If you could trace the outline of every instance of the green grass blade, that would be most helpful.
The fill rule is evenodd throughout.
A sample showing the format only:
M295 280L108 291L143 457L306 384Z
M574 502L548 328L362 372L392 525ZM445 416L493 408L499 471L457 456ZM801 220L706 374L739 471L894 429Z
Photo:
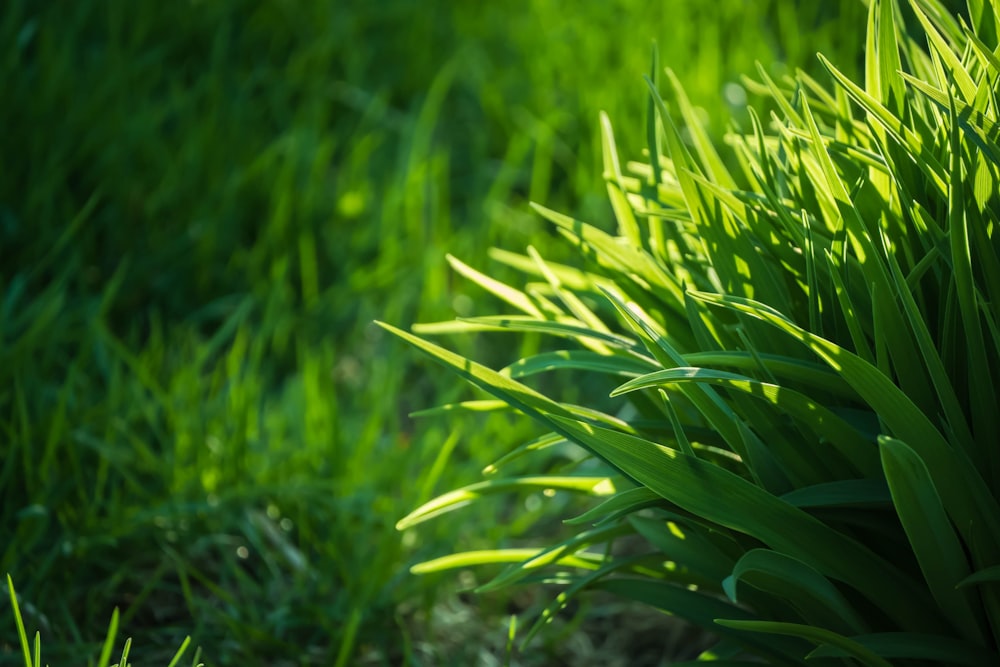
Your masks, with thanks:
M600 112L600 121L604 170L604 177L607 182L607 192L614 214L619 226L619 235L629 241L635 248L643 248L642 236L631 205L628 200L613 131L610 120L606 113Z
M765 307L747 300L707 293L691 293L695 298L756 317L772 324L809 348L841 375L877 413L894 436L910 444L926 463L947 509L962 531L972 531L971 525L961 525L970 517L977 517L973 522L986 531L982 536L989 540L989 545L996 545L1000 536L1000 508L980 475L968 461L955 456L952 447L923 412L888 378L870 363L836 345L776 316Z
M690 140L709 179L722 188L728 190L734 190L738 187L715 148L715 145L704 128L703 122L696 112L678 78L672 69L667 68L666 73L672 94L672 98L681 114L685 127L690 133ZM655 83L647 78L648 85L655 88Z
M978 571L970 575L957 584L958 587L962 587L977 584L1000 583L1000 565L988 567Z
M781 499L796 507L803 508L832 507L859 505L890 506L892 499L888 487L882 479L856 479L854 480L840 480L797 489L781 496Z
M8 572L7 577L7 585L11 604L15 619L19 642L21 646L26 667L32 667L32 659L30 647L17 598L10 574Z
M1000 662L1000 657L997 653L955 638L928 634L900 633L875 633L853 636L851 640L880 656L887 659L926 661L935 664L975 667L992 667ZM841 658L848 657L850 653L831 645L818 647L809 656L813 658Z
M924 29L931 51L940 58L950 78L957 86L965 102L971 104L977 98L977 86L963 64L959 55L955 53L945 39L920 8L918 2L912 2L911 8Z
M631 578L612 578L598 581L591 585L593 589L606 591L621 597L641 602L685 619L698 626L723 637L732 639L753 652L767 659L767 664L783 667L798 666L802 664L799 658L804 652L804 645L795 641L782 642L760 637L753 632L719 621L720 618L750 621L754 617L751 613L716 597L689 590L669 583Z
M868 93L898 113L904 98L904 89L898 73L902 68L897 45L893 0L876 0L869 5L869 17L866 54L866 88Z
M642 516L631 516L628 520L638 534L642 536L666 558L712 582L716 585L731 573L736 560L722 549L696 526L680 525L672 521Z
M957 112L952 115L966 137L974 144L996 165L1000 165L1000 147L997 142L1000 137L1000 126L996 123L963 102L924 81L906 73L902 73L903 80L933 102L943 111L948 112L953 104Z
M936 626L928 611L931 607L913 581L859 543L833 530L808 514L788 504L752 483L730 472L640 438L555 417L572 434L571 438L601 455L625 473L671 502L697 516L726 528L753 536L774 549L803 561L825 575L847 583L880 606L903 628L928 630Z
M968 388L977 438L986 441L996 441L1000 436L1000 423L998 419L994 384L990 372L991 364L987 353L979 310L979 304L973 269L973 238L969 230L970 221L964 207L967 206L961 143L953 97L950 111L952 123L950 138L952 164L950 178L948 222L953 272L965 337L965 343L969 372ZM1000 458L991 452L992 448L977 447L972 441L966 445L970 455L983 454L975 461L990 470L994 480L1000 480ZM996 252L992 247L981 248L983 253Z
M899 145L916 158L915 163L931 180L938 192L944 194L947 189L946 171L932 151L926 147L921 137L877 100L871 96L853 82L820 53L817 57L844 89L872 118L882 125ZM900 73L903 78L909 80L905 73Z
M822 646L827 645L839 648L847 655L855 659L868 667L893 667L890 663L863 645L849 638L835 632L813 626L793 623L766 621L749 621L719 620L718 624L731 628L771 634L775 634L801 638Z
M738 603L738 584L742 582L768 593L795 610L805 622L843 634L856 634L865 630L865 623L850 604L830 581L813 568L799 560L784 554L764 549L752 549L744 554L732 568L732 573L723 583L723 588L731 601Z
M915 451L899 440L883 437L879 441L883 466L896 509L932 594L955 628L966 638L978 643L983 641L983 629L980 624L979 611L975 610L966 591L957 590L957 585L969 575L970 569L964 549L948 517L925 463Z
M409 417L416 418L456 414L463 413L478 413L504 411L512 409L507 403L501 400L495 399L491 400L472 400L438 406L415 411L409 414Z
M579 477L533 476L505 479L496 479L475 483L446 493L424 504L397 522L396 526L397 530L405 530L430 519L465 506L485 496L497 494L531 490L561 490L597 496L612 495L615 491L613 483L606 477Z
M516 564L531 560L546 551L538 548L509 548L505 549L477 550L452 554L413 565L410 570L414 574L421 575L435 573L448 570L485 565ZM603 556L592 554L569 554L557 560L556 564L587 570L597 569L603 560Z
M726 372L700 368L680 367L651 373L629 381L614 390L612 396L661 385L688 382L704 383L736 390L758 398L773 405L779 410L797 419L811 428L813 432L832 444L846 460L856 466L860 473L867 476L879 469L877 452L872 443L865 440L860 434L831 411L805 395L782 386L758 381L748 377ZM823 458L818 450L814 455Z
M623 273L640 279L647 289L656 292L659 298L670 304L677 304L678 309L683 302L683 291L679 282L639 246L622 244L614 237L593 226L533 203L532 208L545 218L557 225L570 240L584 245L596 252L602 262L606 261Z
M598 525L614 520L622 516L650 507L662 504L662 496L644 487L637 487L620 492L580 515L563 521L568 525L581 525L591 523Z
M562 350L535 355L522 359L502 369L500 373L516 379L554 370L561 369L591 371L611 375L634 377L647 373L658 367L651 359L643 357L603 354L582 350Z
M611 542L618 538L632 533L631 527L623 523L599 526L576 533L570 537L541 551L536 555L508 568L493 579L477 588L475 592L485 592L494 591L510 586L551 565L567 565L566 559L574 555L582 554L589 558L588 565L583 569L594 569L592 559L601 558L595 565L604 566L610 558L607 554ZM598 553L583 551L594 546L600 546L604 555L599 557ZM579 565L570 565L570 567L582 567Z
M575 321L556 321L539 319L529 316L512 316L486 316L435 323L414 324L414 331L422 335L458 334L483 331L501 331L534 332L576 339L588 338L602 342L617 348L630 349L638 347L636 340L618 334L599 331L588 328Z
M98 667L107 667L110 663L110 659L114 644L117 637L119 621L119 612L117 606L113 611L109 627L97 663Z
M470 267L451 255L447 255L447 260L454 270L517 309L533 317L540 319L545 319L542 313L531 299L522 292L490 277Z

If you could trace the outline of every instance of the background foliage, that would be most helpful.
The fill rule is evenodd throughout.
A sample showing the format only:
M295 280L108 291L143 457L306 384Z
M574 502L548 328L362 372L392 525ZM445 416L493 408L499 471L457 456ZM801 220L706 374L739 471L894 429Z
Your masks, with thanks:
M595 220L608 220L596 119L599 108L622 120L617 141L625 154L638 154L644 144L646 99L640 89L654 39L662 62L672 64L717 137L742 99L737 77L759 60L775 75L797 66L818 72L814 51L840 56L841 67L859 66L865 12L861 3L697 2L591 4L568 15L557 2L517 2L483 11L461 3L263 2L216 0L165 3L8 1L0 18L0 86L4 99L0 155L0 536L0 568L14 576L28 628L40 627L53 665L95 656L114 605L146 661L167 660L189 633L210 663L442 662L444 641L419 621L441 583L409 577L406 567L435 552L508 539L534 524L532 511L506 525L493 519L499 505L465 514L467 520L400 537L394 521L436 491L472 480L495 455L498 436L516 438L521 423L504 416L410 423L409 410L458 397L453 383L431 374L369 324L375 317L403 325L469 310L479 294L452 280L443 257L447 249L475 264L490 245L546 247L549 235L525 205L530 199ZM493 354L487 337L476 352ZM0 627L14 627L5 609Z

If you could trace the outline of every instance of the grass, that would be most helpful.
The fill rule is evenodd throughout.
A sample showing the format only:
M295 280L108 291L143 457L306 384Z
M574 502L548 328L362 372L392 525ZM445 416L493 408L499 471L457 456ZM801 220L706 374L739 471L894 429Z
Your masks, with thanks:
M476 263L490 244L549 245L548 233L526 206L528 199L606 219L596 114L640 118L646 103L627 93L646 71L653 38L663 62L672 62L718 136L739 99L738 76L759 59L775 74L798 65L815 71L814 50L858 52L864 9L847 3L840 18L813 7L794 12L781 3L676 3L652 10L628 1L566 15L558 2L535 2L478 12L442 1L417 12L407 3L287 3L238 0L149 4L124 1L43 4L11 0L0 18L0 83L5 101L0 156L0 527L0 569L13 575L26 627L40 629L47 662L64 665L97 657L115 606L137 662L167 664L184 636L191 635L207 664L464 664L459 649L480 631L422 623L448 582L410 577L407 567L443 550L506 542L535 524L540 509L496 522L502 503L471 510L465 522L398 535L395 520L443 489L474 481L502 441L528 437L528 429L509 414L409 421L410 410L469 397L390 343L370 322L376 318L403 324L470 311L482 296L450 276L445 249ZM499 597L485 622L504 644L506 600ZM641 128L617 137L624 151L638 152L646 137ZM494 338L461 349L490 356L504 353ZM13 616L4 610L0 627L14 629ZM20 651L3 639L2 659Z
M995 54L1000 17L993 6L973 1L958 15L934 0L881 0L869 6L863 75L854 80L821 54L826 76L817 79L801 71L775 82L762 68L757 85L778 109L764 122L754 113L750 127L713 141L672 70L647 81L653 112L645 161L622 163L608 117L603 117L605 178L617 225L613 232L536 204L576 254L563 264L530 246L524 255L496 249L493 259L524 274L520 288L451 261L462 276L506 302L502 314L387 329L506 407L531 418L542 431L526 446L513 439L483 481L444 494L415 509L399 525L407 530L488 495L544 487L552 518L563 517L565 530L540 530L530 544L441 555L412 569L419 575L478 566L489 576L479 593L528 586L550 601L532 614L524 646L569 605L593 590L615 595L685 619L715 635L710 647L679 646L672 659L723 660L725 664L919 666L941 664L993 665L1000 659L996 561L1000 558L1000 475L995 446L1000 430L991 398L1000 366L999 292L1000 266L995 226L1000 158L994 85L1000 66ZM432 342L428 337L479 332L550 334L553 342L530 352L512 350L499 369ZM576 511L566 496L583 498Z

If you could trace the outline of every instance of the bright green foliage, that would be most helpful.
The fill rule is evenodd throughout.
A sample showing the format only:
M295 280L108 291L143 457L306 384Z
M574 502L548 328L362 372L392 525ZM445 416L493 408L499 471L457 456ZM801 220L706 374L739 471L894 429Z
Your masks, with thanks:
M513 0L497 3L342 0L1 0L0 10L0 568L16 580L26 625L39 628L51 665L85 664L99 656L111 610L117 606L137 664L166 664L187 634L214 665L403 663L441 665L456 644L474 651L490 606L479 603L474 620L454 629L433 612L441 580L407 577L409 567L448 548L479 549L536 523L537 513L522 512L510 524L491 521L501 497L468 508L459 522L439 522L401 536L394 520L442 490L467 484L498 454L502 437L529 438L529 425L497 410L484 420L466 403L448 420L409 421L410 409L461 400L450 378L424 373L413 356L370 323L376 316L404 324L470 308L477 286L450 277L444 248L478 265L490 244L545 243L543 224L524 204L530 198L597 216L607 209L597 168L603 147L594 120L600 107L619 117L640 116L646 98L621 94L646 72L650 41L673 64L718 138L731 111L737 74L760 59L773 77L794 66L820 68L811 53L818 46L851 52L862 36L843 29L864 12L852 2L842 17L821 2L797 8L782 0L586 3L568 13L563 0ZM639 151L647 127L616 136L624 151ZM0 605L0 637L12 636L15 622L7 605ZM520 379L560 359L510 369ZM468 355L489 349L478 341L460 349ZM565 252L553 242L543 252Z
M495 329L546 332L564 345L495 371L408 333L387 327L480 388L546 427L548 442L571 441L597 459L617 492L570 523L581 532L514 564L485 587L543 580L567 587L538 623L583 589L612 591L706 626L722 640L704 659L764 660L771 664L988 665L1000 664L1000 593L995 572L1000 559L1000 426L995 386L1000 377L1000 109L997 105L999 8L995 2L969 1L970 27L935 0L873 0L869 7L864 83L856 83L823 57L829 84L802 73L775 82L762 70L754 89L769 95L777 110L729 137L724 152L703 132L683 89L668 69L665 92L650 80L654 116L646 163L620 164L608 119L603 118L606 178L618 234L537 206L580 254L574 265L548 262L537 252L495 255L530 276L522 291L455 263L464 274L519 310L517 314L422 326L418 334ZM591 409L560 401L558 376L539 390L521 382L526 376L565 368L628 379L612 392L618 403L590 396ZM509 562L509 552L434 561L420 571L484 562ZM628 534L644 537L648 549L638 555L618 553L608 545ZM407 527L443 510L447 495L401 521ZM501 486L545 483L534 476L485 483ZM595 489L592 465L577 489ZM517 453L538 457L537 441ZM551 487L567 488L564 470ZM502 476L506 460L490 470Z

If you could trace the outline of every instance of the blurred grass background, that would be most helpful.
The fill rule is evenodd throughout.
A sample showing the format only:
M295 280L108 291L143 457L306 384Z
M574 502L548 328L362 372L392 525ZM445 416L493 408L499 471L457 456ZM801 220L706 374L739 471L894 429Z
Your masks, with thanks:
M661 63L674 68L716 137L741 116L740 76L760 61L773 76L798 66L818 75L817 50L853 75L859 70L865 11L861 0L823 2L744 0L588 3L570 8L555 0L512 0L506 3L200 0L155 3L138 0L6 0L0 19L0 425L0 569L12 574L29 628L41 629L47 663L72 664L95 654L113 608L120 608L136 662L163 663L189 633L209 664L467 664L484 637L459 628L433 628L431 606L454 590L450 579L416 579L406 569L420 559L479 544L501 544L532 527L530 504L505 525L487 505L409 536L396 533L394 521L438 491L477 480L482 467L531 433L506 415L411 422L411 410L468 397L458 385L370 326L375 317L401 326L468 313L482 295L448 274L445 252L483 267L487 247L546 246L552 237L526 207L530 199L598 224L610 224L599 160L597 111L609 112L624 155L639 155L645 140L645 83L654 39ZM516 602L480 598L476 614L493 619L502 645L504 616ZM0 610L0 663L14 660L12 615Z

